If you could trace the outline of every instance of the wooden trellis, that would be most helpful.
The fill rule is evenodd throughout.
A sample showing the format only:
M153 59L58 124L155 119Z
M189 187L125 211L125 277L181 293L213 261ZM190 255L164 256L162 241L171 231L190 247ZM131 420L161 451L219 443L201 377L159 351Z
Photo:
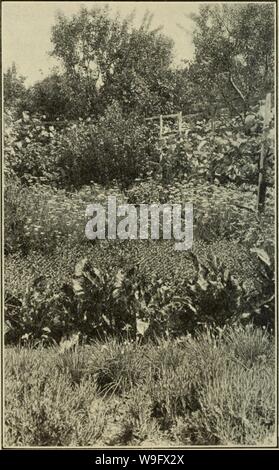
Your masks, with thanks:
M151 117L144 119L147 121L155 120L159 120L160 127L159 136L160 139L164 138L166 135L175 134L178 132L180 135L182 131L182 112L180 112L175 114L159 115ZM174 117L177 121L177 132L172 132L164 133L164 120L169 119Z
M177 135L177 132L180 136L182 132L182 112L178 112L180 113L164 115L159 115L144 119L146 121L159 120L159 139L161 144L160 153L160 161L162 161L163 156L163 152L162 145L164 141L165 138L170 135ZM173 119L173 118L177 120L177 131L165 132L164 131L164 119Z

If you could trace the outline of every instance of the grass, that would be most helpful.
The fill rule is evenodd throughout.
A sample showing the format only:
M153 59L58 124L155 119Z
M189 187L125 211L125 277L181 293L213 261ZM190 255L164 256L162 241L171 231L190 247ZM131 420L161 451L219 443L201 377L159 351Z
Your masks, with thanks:
M113 339L64 351L57 346L46 349L7 348L5 356L5 421L6 425L5 442L7 446L115 446L132 445L136 446L185 445L252 445L272 442L275 428L275 414L274 345L271 337L263 330L248 326L244 327L228 327L222 331L204 330L194 338L189 336L173 341L159 340L155 343L140 344L126 341L121 343Z

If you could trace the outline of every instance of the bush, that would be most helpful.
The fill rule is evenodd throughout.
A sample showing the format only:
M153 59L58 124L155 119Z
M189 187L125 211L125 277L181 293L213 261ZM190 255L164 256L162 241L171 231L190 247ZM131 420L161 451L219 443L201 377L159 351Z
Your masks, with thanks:
M61 142L62 151L59 163L59 165L66 173L66 181L68 176L68 184L76 186L80 184L88 184L90 180L103 184L107 184L114 180L126 186L132 183L134 179L147 172L149 161L158 159L159 157L155 138L151 136L147 128L137 118L132 115L125 119L117 103L113 103L106 111L105 115L100 119L96 125L87 127L81 126L77 127L74 133L70 132L65 134L65 140ZM80 138L86 148L82 148L79 143Z
M28 287L24 294L15 296L6 291L5 308L5 335L7 343L31 342L37 340L47 343L56 338L57 334L56 330L60 331L59 313L56 308L57 302L57 297L52 291L42 277L39 277L34 280L33 284Z
M56 185L59 181L59 170L57 166L56 144L59 132L52 126L47 126L41 116L30 116L27 112L22 113L22 117L16 120L12 113L7 110L4 121L5 125L4 129L5 161L5 173L7 177L15 176L19 178L20 182L28 184L34 182L38 182Z
M184 122L181 136L172 136L165 138L162 148L161 177L164 183L171 183L175 177L181 179L185 177L194 182L208 182L226 185L231 182L238 186L244 184L256 185L258 180L258 165L261 147L264 138L262 133L263 121L262 115L253 113L252 125L248 128L243 123L240 117L222 118L216 121L214 131L210 121ZM274 129L270 128L267 139L269 150L267 157L265 177L268 185L274 187Z
M77 123L70 122L64 127L59 129L59 122L53 126L46 125L43 119L24 113L22 118L16 121L8 114L6 121L5 162L7 175L13 174L17 175L21 182L30 184L34 181L68 189L78 189L93 182L103 184L110 184L116 180L124 186L131 184L136 178L148 172L150 160L159 160L159 152L156 141L145 125L135 116L124 117L118 104L114 102L107 109L104 115L97 123L93 123L90 118L84 121L80 119Z
M198 258L194 255L192 255L196 270L196 274L194 278L186 287L186 305L194 314L195 324L203 324L210 325L211 323L222 326L227 322L234 321L240 317L244 307L246 290L244 283L239 283L225 266L214 255L206 266L199 262Z
M263 141L262 130L262 119L260 115L255 115L253 129L246 130L239 118L217 122L213 133L210 122L198 121L193 124L185 123L182 134L165 139L162 147L158 139L158 135L138 117L132 114L125 116L118 103L114 101L109 105L104 114L98 121L93 123L89 117L85 122L81 119L75 123L71 122L61 128L58 120L54 127L44 123L44 117L32 116L24 112L21 119L16 120L11 112L7 112L5 118L5 162L7 174L14 173L24 182L38 181L66 188L79 188L93 181L104 185L116 180L127 188L136 179L142 176L145 178L149 175L159 179L164 185L172 183L176 177L180 180L184 178L195 183L205 183L242 186L243 184L256 185L258 178L258 164L261 146ZM266 161L266 182L269 187L274 188L273 135L271 128L267 138L269 151Z
M272 242L268 247L268 252L261 248L257 248L251 249L251 252L256 254L256 261L258 264L258 291L251 293L249 297L250 302L254 305L254 308L249 312L248 319L258 325L267 326L270 328L274 329L275 321L275 280L274 249L274 245Z

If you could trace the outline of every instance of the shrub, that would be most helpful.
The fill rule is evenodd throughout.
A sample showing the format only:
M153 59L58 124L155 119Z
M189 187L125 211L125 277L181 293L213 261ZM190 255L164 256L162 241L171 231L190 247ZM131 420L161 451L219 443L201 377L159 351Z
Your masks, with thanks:
M5 159L5 173L7 177L16 176L19 178L20 182L29 184L35 181L38 182L52 184L57 184L59 180L59 174L55 149L58 133L53 126L47 126L41 116L31 116L24 111L21 118L16 120L14 116L7 110L4 121L5 125L4 131Z
M210 121L184 122L181 135L177 136L172 135L164 139L162 150L161 170L160 174L164 183L171 183L175 177L181 179L185 177L196 183L207 182L226 185L232 182L238 186L244 183L252 185L257 184L258 176L258 165L261 147L264 138L262 132L262 116L254 113L253 124L250 129L246 129L240 117L222 118L216 121L214 131ZM274 129L270 128L267 139L269 150L266 161L266 181L269 186L274 187Z
M267 246L268 252L261 248L257 248L251 249L251 252L255 254L259 266L258 271L259 274L258 279L258 290L250 294L249 299L253 307L249 312L248 319L258 325L265 326L274 329L275 319L275 276L274 253L274 246L273 243Z
M149 161L158 158L158 153L156 143L156 139L150 135L148 129L133 115L127 118L124 117L118 104L114 102L107 110L105 114L96 125L85 129L81 127L81 131L86 132L86 137L78 135L74 136L77 143L73 146L73 137L72 133L66 134L66 145L62 144L65 149L60 156L59 166L63 168L70 177L68 182L75 186L79 184L88 184L90 180L103 184L116 180L125 186L131 184L134 179L147 172ZM86 147L83 151L78 144L80 138ZM75 130L79 134L79 127ZM71 173L73 176L71 180Z
M61 326L56 308L57 301L57 297L51 290L43 277L38 277L27 289L23 295L15 296L6 291L5 308L5 335L7 343L14 343L38 340L48 343L51 339L55 339L57 336L56 330Z
M107 109L104 115L97 123L93 123L90 118L84 121L80 118L76 123L70 122L64 127L59 129L59 122L53 126L46 125L42 118L23 113L22 118L16 121L8 114L6 121L6 143L5 162L7 174L16 174L21 182L30 184L34 181L68 189L78 189L92 181L96 183L109 184L116 180L124 186L131 184L136 178L147 173L150 160L159 160L159 155L156 140L139 118L133 115L124 117L118 104L114 102Z
M212 323L223 326L226 322L231 322L238 318L243 310L244 306L246 292L245 285L237 280L224 265L220 262L216 256L213 256L206 266L201 263L195 255L191 254L196 268L196 274L193 280L186 287L187 299L186 304L190 310L194 313L197 324L205 324L209 325Z

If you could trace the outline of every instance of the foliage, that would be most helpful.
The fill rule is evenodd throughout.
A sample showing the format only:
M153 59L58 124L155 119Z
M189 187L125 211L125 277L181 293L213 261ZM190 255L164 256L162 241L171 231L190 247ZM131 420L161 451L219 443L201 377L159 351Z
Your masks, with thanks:
M269 333L267 333L266 329L253 327L251 324L245 327L239 327L225 330L224 345L228 355L243 364L248 368L252 368L254 363L258 362L259 363L267 361L275 361L275 358L272 354L272 349L273 339Z
M274 131L272 122L267 137L262 134L263 120L261 107L254 108L243 124L239 117L228 119L223 117L216 121L214 131L209 121L184 122L181 136L175 135L165 138L162 146L158 141L157 130L143 122L136 114L124 115L118 102L113 102L106 110L103 117L94 124L90 119L69 124L61 128L44 124L44 119L24 113L21 118L16 120L10 112L5 113L5 170L7 175L15 174L25 183L37 181L67 188L78 188L93 181L104 185L116 180L125 187L130 186L138 177L147 180L151 177L161 185L170 185L177 179L185 179L190 182L228 185L232 183L238 186L245 184L253 185L257 184L259 159L263 140L269 149L266 161L265 180L268 187L272 187L274 183Z
M59 322L59 313L56 309L57 301L57 295L52 292L43 277L39 277L34 280L33 285L29 285L23 295L17 297L7 292L5 303L5 334L7 343L13 343L41 341L47 344L57 337L57 329L61 328L61 322Z
M118 16L113 17L108 7L96 7L90 10L83 6L78 13L70 18L60 14L52 30L53 55L61 61L64 69L66 88L72 109L71 113L75 116L87 117L93 115L102 115L107 106L114 100L118 101L124 111L150 112L157 108L163 106L168 99L168 95L165 91L165 79L162 79L169 68L172 56L172 41L157 30L150 28L152 17L147 13L138 29L133 24L133 15L122 19Z
M140 180L126 192L128 202L133 204L152 203L177 203L184 204L193 203L194 229L194 240L203 240L207 242L213 242L220 239L234 240L252 246L268 239L273 241L274 213L274 195L272 191L267 191L266 209L264 214L260 217L256 214L256 192L254 186L237 187L233 184L222 186L217 183L190 181L186 178L182 180L178 178L167 184L151 179L145 181Z
M80 384L73 387L69 376L60 372L55 366L54 356L51 352L20 349L8 352L9 358L6 380L6 441L17 446L32 445L53 446L94 444L102 433L104 426L105 416L100 409L98 414L95 406L94 415L91 411L92 404L96 398L96 388L94 383L83 380Z
M25 291L6 289L6 341L15 343L26 339L35 340L42 338L47 342L51 340L59 341L63 335L80 332L85 341L98 337L104 338L108 335L132 338L140 337L145 338L157 336L178 336L187 332L195 333L204 323L222 326L228 323L246 322L252 318L262 325L273 328L274 315L274 284L270 281L266 284L258 285L258 270L253 279L245 276L245 282L239 281L231 271L226 257L222 263L213 256L207 256L202 263L194 253L186 254L178 277L171 276L163 281L155 265L150 269L144 268L144 252L131 255L128 244L121 254L126 260L127 269L121 268L121 255L116 259L108 246L96 257L93 250L90 256L91 261L83 259L76 264L73 278L69 271L53 284L53 273L48 279L44 276L30 278ZM171 259L173 255L169 247L165 254ZM263 292L271 297L262 301ZM262 307L267 311L260 315ZM105 264L103 254L108 257Z
M17 176L24 183L30 183L35 181L43 183L52 183L58 180L57 162L54 151L57 138L57 133L54 127L46 127L43 122L41 117L37 116L30 116L28 112L23 112L20 117L16 119L12 112L7 110L5 114L4 141L5 149L4 170L7 177Z
M121 200L122 196L118 188L105 189L96 184L81 188L80 192L67 192L62 189L56 189L50 186L42 185L37 183L30 186L24 186L17 180L11 179L6 182L5 191L5 247L6 253L20 252L25 255L31 251L52 253L58 246L65 245L72 246L89 243L85 236L85 212L87 205L94 203L106 203L108 196L112 194L116 196Z
M23 109L27 91L24 83L25 81L25 77L18 75L17 67L14 62L11 67L8 67L7 71L3 75L4 104L5 108L11 108L18 112L18 110Z
M93 342L94 356L90 355L88 360L87 373L95 379L99 393L106 395L111 395L115 394L122 395L128 392L140 382L143 371L146 365L141 349L137 342L133 342L126 340L123 342L113 339L105 342L97 341Z
M104 343L98 341L89 346L77 346L76 351L63 351L60 346L46 349L8 348L5 355L5 431L5 441L8 446L41 445L74 446L133 445L147 447L165 442L167 446L180 445L257 445L273 441L275 416L274 345L268 334L260 329L249 326L238 328L227 327L220 331L206 329L194 338L189 335L176 341L161 341L144 344L109 340Z
M269 150L265 164L265 174L266 184L271 187L274 183L274 129L271 123L267 138L262 135L263 122L262 109L256 105L247 117L244 125L240 117L229 118L228 116L221 116L214 121L214 129L212 129L212 123L209 119L183 122L182 135L178 136L173 135L165 138L162 147L162 160L158 169L153 163L150 169L153 173L161 176L163 183L170 183L176 178L186 178L192 181L226 184L233 183L237 185L246 184L256 185L258 180L258 169L261 146L265 140Z
M113 274L109 271L101 271L91 265L85 258L76 265L72 286L66 284L63 288L65 294L62 298L62 304L68 311L70 320L69 327L78 330L86 337L102 337L107 334L122 337L126 335L129 337L144 336L146 332L161 334L168 333L169 314L174 311L176 305L172 302L171 289L163 284L159 279L154 278L148 282L132 265L124 270L120 269Z
M187 296L187 307L194 313L197 324L203 323L209 325L212 323L216 325L223 325L227 322L233 322L241 313L245 299L246 290L245 285L238 282L217 258L215 255L206 266L201 264L195 255L192 255L194 259L194 263L196 268L196 276L186 288Z
M5 259L5 285L7 290L14 295L22 294L28 286L33 283L34 279L39 276L44 276L54 292L58 292L63 284L71 281L75 266L80 259L87 257L90 263L102 271L110 270L111 274L115 273L122 267L124 262L130 265L139 265L139 271L148 281L155 276L173 288L178 288L193 277L195 270L193 263L187 252L178 252L174 250L173 242L167 240L157 241L142 240L136 243L132 241L108 241L104 240L97 243L75 244L66 243L60 244L51 252L47 253L43 251L38 252L34 251L23 257L21 252L7 255ZM236 278L243 281L253 289L258 278L257 266L254 262L254 258L251 254L249 248L233 241L219 240L209 244L202 241L194 240L193 251L204 265L215 252L225 265Z
M47 121L57 121L57 125L61 119L62 121L71 114L71 109L67 93L67 90L64 77L57 72L56 72L37 82L27 90L27 96L25 100L25 110L30 112L30 114L35 114L44 115Z
M259 272L258 282L259 286L257 291L250 295L250 301L254 304L254 308L248 317L250 321L252 320L257 325L263 325L271 327L269 328L274 328L275 322L275 275L274 252L274 246L269 244L267 252L262 248L257 248L251 249L251 252L256 254L256 261L259 265L258 273Z
M271 383L272 377L271 370L266 368L268 360L265 354L265 333L260 332L260 351L257 336L253 327L226 329L220 332L220 339L209 330L204 333L194 340L190 338L186 346L188 354L188 360L194 369L198 368L201 374L199 383L203 384L198 395L198 401L201 407L180 421L180 434L184 435L184 439L189 439L189 434L196 443L208 442L211 435L211 444L243 442L250 443L257 441L263 441L268 435L272 425L271 421L274 405L274 397ZM232 336L245 338L244 342L251 343L251 352L255 357L252 367L250 358L244 356L241 362L237 351L235 356L233 351L229 349L230 340ZM262 393L261 383L267 383L266 395ZM256 425L255 417L258 413L260 408L259 421Z
M63 65L62 73L56 72L27 90L14 65L4 74L5 128L5 343L21 346L6 349L6 440L9 445L88 445L92 446L137 444L149 447L157 443L208 445L252 445L272 442L275 416L274 379L275 268L274 263L274 122L263 132L263 102L258 100L273 87L273 5L249 5L204 5L195 19L195 55L193 61L180 68L172 67L172 41L151 26L151 15L147 13L139 27L134 27L133 18L112 17L107 7L82 8L71 19L59 14L52 31L53 54ZM109 195L116 195L118 203L194 203L194 245L191 252L175 252L172 240L88 241L84 234L86 206L93 203L106 204ZM185 118L180 132L175 133L171 119L164 129L169 135L158 141L159 130L155 121L144 121L145 116L196 109L202 101L200 119ZM264 214L256 214L259 155L263 146L269 149L265 162L266 203Z
M150 161L159 159L159 152L156 138L150 134L149 130L136 115L130 115L127 119L123 114L117 102L113 102L106 110L103 117L95 125L89 120L84 121L80 119L77 123L70 123L59 130L58 126L50 126L37 117L24 112L20 119L16 120L8 113L5 122L5 170L7 175L17 175L23 183L28 184L38 182L68 189L78 188L91 182L106 184L111 184L116 180L124 186L131 184L135 178L147 173Z
M63 172L63 181L65 185L78 187L83 184L87 184L92 180L97 183L108 184L115 180L125 186L131 184L134 179L147 172L149 159L155 159L158 154L156 139L149 135L148 129L143 124L135 115L125 118L117 102L113 102L107 109L104 115L95 126L84 123L65 132L60 142L60 157L58 163Z
M217 102L229 107L233 113L246 112L250 103L254 100L264 96L266 92L271 90L273 86L274 64L274 4L261 5L253 3L246 3L241 5L203 5L198 15L193 16L195 24L194 36L195 56L189 71L192 80L195 84L196 97L203 95L213 112Z

